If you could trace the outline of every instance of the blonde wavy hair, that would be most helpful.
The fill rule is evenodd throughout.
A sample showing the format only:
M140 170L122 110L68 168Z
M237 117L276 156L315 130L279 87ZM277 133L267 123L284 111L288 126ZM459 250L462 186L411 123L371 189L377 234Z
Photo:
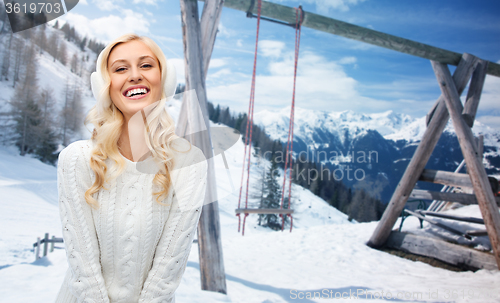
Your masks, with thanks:
M173 141L179 138L175 133L174 121L165 109L165 103L173 97L173 92L167 92L166 89L172 90L172 83L175 92L175 69L167 59L158 45L150 38L133 34L126 34L116 39L104 48L97 59L96 72L92 74L91 79L93 92L96 97L97 101L86 117L84 124L92 123L94 127L91 139L94 143L94 147L91 153L90 166L95 175L94 183L85 193L86 202L94 208L98 208L98 203L94 196L101 188L108 190L104 185L122 173L126 166L125 162L118 149L118 140L122 132L122 128L125 121L121 112L114 104L109 96L110 78L108 68L108 58L114 47L120 44L136 40L140 41L147 45L157 58L160 65L162 90L161 99L153 109L147 118L144 137L155 162L160 165L160 169L153 179L153 185L158 187L159 191L153 193L156 198L156 202L162 205L169 205L159 201L165 199L169 191L171 184L170 172L174 165L173 150L180 152L172 147ZM108 158L114 161L114 165L109 171L105 162ZM167 75L171 78L166 88Z

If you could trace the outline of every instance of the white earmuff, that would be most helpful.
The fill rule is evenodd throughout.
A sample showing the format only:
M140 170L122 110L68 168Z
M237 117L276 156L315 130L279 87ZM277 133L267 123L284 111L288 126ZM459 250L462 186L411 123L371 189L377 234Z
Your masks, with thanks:
M166 80L164 84L164 91L168 102L175 94L177 83L176 70L174 65L173 64L170 60L166 59Z

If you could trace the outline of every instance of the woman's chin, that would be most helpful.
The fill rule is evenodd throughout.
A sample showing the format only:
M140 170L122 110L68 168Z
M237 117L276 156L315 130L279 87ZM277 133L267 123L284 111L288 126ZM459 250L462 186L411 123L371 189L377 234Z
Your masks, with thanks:
M149 100L139 101L138 103L137 99L135 102L127 102L126 107L122 113L126 114L126 116L131 117L135 115L136 114L140 113L141 110L146 108L153 103L155 102L153 101L147 101Z

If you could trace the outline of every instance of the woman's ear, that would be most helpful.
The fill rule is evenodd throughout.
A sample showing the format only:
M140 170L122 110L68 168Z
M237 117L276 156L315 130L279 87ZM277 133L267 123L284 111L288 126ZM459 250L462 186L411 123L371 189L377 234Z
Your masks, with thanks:
M176 72L175 67L171 61L170 60L166 60L166 80L164 84L164 90L166 98L169 99L169 97L173 97L175 94L175 92L177 84Z

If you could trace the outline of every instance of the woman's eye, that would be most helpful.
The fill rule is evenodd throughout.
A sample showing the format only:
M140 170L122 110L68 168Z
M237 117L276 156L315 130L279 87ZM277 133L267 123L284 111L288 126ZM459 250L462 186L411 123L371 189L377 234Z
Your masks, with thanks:
M118 68L114 71L119 72L125 70L125 68L123 67L119 67L121 68Z
M145 64L141 66L144 68L149 68L153 66L150 64Z

